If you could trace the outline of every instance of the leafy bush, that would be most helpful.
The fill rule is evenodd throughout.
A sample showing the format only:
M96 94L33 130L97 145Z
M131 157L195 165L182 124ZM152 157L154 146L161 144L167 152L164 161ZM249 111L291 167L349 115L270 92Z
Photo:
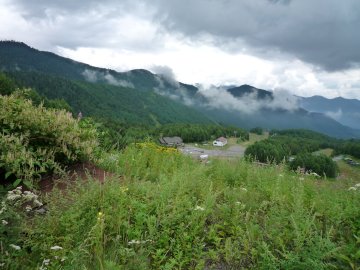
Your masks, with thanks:
M289 154L288 149L286 149L286 146L276 142L274 142L267 140L262 140L264 141L259 141L254 144L249 146L245 151L245 155L247 159L254 160L266 163L269 162L273 162L278 163L282 162L288 158Z
M59 172L61 167L69 163L82 159L89 158L94 149L98 145L96 129L90 126L83 128L78 120L74 119L70 113L63 110L48 109L41 106L33 106L31 101L25 99L20 97L15 93L9 96L0 96L0 169L4 170L6 178L11 175L17 179L16 184L20 183L20 179L27 181L28 184L42 173L54 170Z
M319 154L321 155L316 155L309 153L304 153L297 155L293 161L291 161L289 165L292 170L297 170L297 168L305 168L306 171L313 172L318 174L322 176L324 175L328 177L336 177L337 175L338 169L336 164L331 158L326 156L327 155Z

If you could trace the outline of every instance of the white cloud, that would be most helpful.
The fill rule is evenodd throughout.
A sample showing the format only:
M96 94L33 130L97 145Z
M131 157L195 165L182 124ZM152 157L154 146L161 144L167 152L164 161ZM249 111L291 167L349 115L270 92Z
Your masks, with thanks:
M329 111L325 112L325 116L326 115L334 119L335 120L339 121L343 115L342 111L343 110L339 109L336 111Z
M156 67L169 67L161 72L166 80L175 82L174 78L182 82L193 84L200 83L206 86L215 85L234 85L249 84L259 88L275 90L286 89L294 94L304 96L321 95L332 98L338 96L360 99L360 69L356 68L334 72L325 71L303 61L289 51L283 52L267 46L254 50L240 37L221 39L207 31L200 32L201 29L207 29L218 20L211 21L213 17L193 18L197 23L205 23L204 27L197 26L196 35L186 35L189 29L183 31L175 30L169 18L156 12L156 6L147 4L143 1L124 1L117 3L110 1L100 4L96 1L90 1L83 5L75 2L52 2L46 5L42 0L39 5L31 1L20 1L22 5L17 5L18 1L0 0L0 38L23 41L36 48L55 52L67 57L96 66L114 69L120 71L141 68L149 69L156 72ZM259 30L259 22L248 13L247 25L234 26L230 31L244 31L249 34L252 27ZM262 11L268 18L272 18L273 14L283 13L287 7L270 6L270 10ZM205 1L191 2L199 12ZM260 4L246 2L250 10L255 11ZM109 73L103 79L116 83ZM264 38L265 33L259 31L259 38ZM220 4L212 3L209 7L218 7ZM287 25L275 24L279 29ZM329 18L325 15L324 22L328 22ZM221 31L222 23L215 32ZM178 14L177 23L183 14ZM215 8L210 12L221 12ZM346 14L347 8L340 11ZM92 74L83 74L90 78ZM233 5L236 1L228 1ZM224 16L222 24L227 20ZM305 10L305 4L300 6ZM187 22L187 28L192 25Z
M291 111L295 110L299 108L297 98L285 90L277 90L273 92L272 99L268 98L264 99L257 99L255 92L250 94L244 95L240 98L236 98L223 88L219 87L200 87L199 89L201 94L206 98L209 107L223 109L231 111L233 110L238 111L242 113L249 114L253 114L257 112L262 109L270 109L274 110L279 109L285 109Z
M134 86L131 82L124 80L118 79L116 78L107 71L108 72L103 73L96 71L88 69L87 70L86 68L82 74L87 81L92 82L99 82L104 81L109 84L112 85L126 87L130 88L134 88Z

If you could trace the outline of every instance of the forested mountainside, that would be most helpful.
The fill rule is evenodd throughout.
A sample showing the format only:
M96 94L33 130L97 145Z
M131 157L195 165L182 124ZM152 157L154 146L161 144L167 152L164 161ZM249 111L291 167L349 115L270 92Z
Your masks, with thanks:
M235 103L240 100L239 106L227 106L226 101L222 102L222 96L221 91L216 98L216 105L212 100L195 86L184 84L162 75L154 74L149 71L140 69L123 72L94 67L65 58L52 53L39 51L30 47L23 43L4 41L0 43L0 69L17 82L18 86L35 88L39 93L49 98L63 98L76 112L81 111L87 115L118 120L124 122L158 125L165 123L220 123L249 129L259 126L269 129L304 128L324 133L328 135L343 138L360 138L360 131L346 126L323 113L312 113L300 107L293 109L274 108L263 106L267 102L275 102L276 98L272 92L246 85L223 90L233 97ZM250 112L246 112L250 99L250 103L262 102L263 105Z
M142 70L135 70L125 73L118 73L114 71L92 67L51 53L38 51L22 43L12 42L0 42L0 69L20 87L32 87L40 94L50 99L58 98L63 99L71 106L74 112L82 112L84 116L91 116L110 119L134 124L151 125L158 125L166 123L214 123L200 112L181 103L164 96L153 90L153 86L158 84L158 78L148 71ZM121 77L132 78L128 81L121 81Z

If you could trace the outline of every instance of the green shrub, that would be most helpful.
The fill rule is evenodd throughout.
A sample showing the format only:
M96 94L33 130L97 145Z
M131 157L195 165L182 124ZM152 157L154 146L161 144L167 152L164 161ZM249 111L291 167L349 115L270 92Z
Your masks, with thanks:
M63 110L47 109L41 105L37 106L33 106L31 101L25 99L20 97L15 93L9 96L0 96L0 168L5 172L5 177L13 176L17 179L21 179L30 182L36 177L45 172L54 171L58 171L66 164L79 160L89 158L97 145L97 136L96 129L90 126L83 128L78 120L74 119L70 113ZM17 180L17 184L21 180Z
M331 177L333 178L337 176L338 169L336 164L331 158L326 156L327 155L319 154L321 155L316 155L309 153L301 153L303 154L298 154L293 161L291 161L289 165L292 170L297 170L299 167L304 169L309 172L313 172L319 175L324 176Z
M245 151L245 155L248 159L253 160L259 161L265 163L269 162L271 163L273 162L278 163L282 162L288 158L289 154L285 146L280 143L274 142L267 140L263 140L265 141L259 141L254 144L249 146Z

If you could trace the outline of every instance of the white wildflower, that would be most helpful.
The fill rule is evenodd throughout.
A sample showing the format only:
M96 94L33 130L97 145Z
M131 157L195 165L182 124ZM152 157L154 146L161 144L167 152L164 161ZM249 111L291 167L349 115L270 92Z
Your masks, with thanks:
M142 242L138 240L132 240L128 242L128 245L140 244Z
M66 257L63 257L61 260L61 262L64 262L66 259Z
M302 181L305 179L302 177L300 177L299 180Z
M33 208L29 205L28 204L25 208L26 212L30 212L32 209Z
M136 240L132 240L128 242L128 245L143 244L147 243L148 242L152 242L152 240L142 240L144 241Z
M17 200L21 198L21 195L17 194L8 194L7 196L7 200L12 201L13 201Z
M279 174L279 177L283 177L283 175L281 174Z
M16 250L21 250L21 247L13 244L10 244L9 246Z
M240 203L242 202L237 201L237 202L234 203L240 207L240 209L245 209L246 208L246 204Z
M12 191L14 192L12 193L19 194L19 196L22 192L22 187L20 186L18 187Z
M193 209L196 211L200 210L198 211L204 211L205 209L204 208L200 206L197 206Z
M239 188L243 191L246 192L249 191L247 189L242 187L243 188Z
M3 225L7 225L9 223L5 220L3 220L1 221Z
M38 196L32 193L28 193L28 194L23 195L24 200L28 202L31 201L35 200L39 197Z
M39 207L43 205L40 201L36 199L37 200L33 200L35 201L33 202L36 207Z
M0 267L6 266L5 265L5 263L0 263Z
M57 250L62 250L63 248L59 246L55 245L56 246L53 246L49 249L54 250L56 251Z
M1 205L2 207L0 211L0 214L3 214L7 209L6 205L4 201L2 201Z
M44 259L43 261L43 265L48 266L50 262L50 259Z
M358 183L356 184L355 185L356 188L360 188L360 183Z
M356 191L357 190L356 187L351 187L347 190L352 191Z

